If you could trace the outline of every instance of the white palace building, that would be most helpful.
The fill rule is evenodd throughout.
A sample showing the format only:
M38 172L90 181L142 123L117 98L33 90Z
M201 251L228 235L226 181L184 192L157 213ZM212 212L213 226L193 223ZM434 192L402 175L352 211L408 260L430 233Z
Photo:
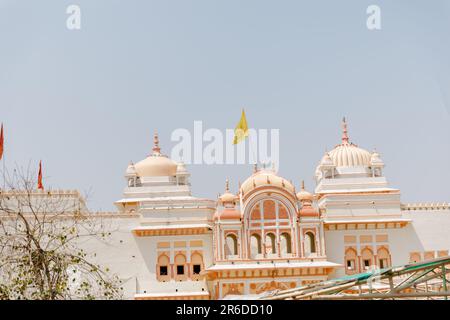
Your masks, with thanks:
M252 174L235 190L230 190L227 180L224 193L216 200L195 197L191 194L190 175L183 163L177 163L162 154L156 134L152 154L138 163L129 165L126 171L126 187L122 198L115 203L119 213L103 214L113 218L114 231L109 245L98 244L93 240L85 246L96 252L98 261L118 274L124 283L125 297L131 299L223 299L230 296L242 295L248 297L256 296L268 291L289 289L334 278L363 272L375 266L383 268L447 256L450 245L450 209L448 203L430 203L410 204L402 203L400 190L390 186L383 172L385 164L378 153L365 150L350 142L344 121L341 143L321 157L315 172L316 186L313 192L306 191L304 185L297 191L293 184L273 170L255 168Z

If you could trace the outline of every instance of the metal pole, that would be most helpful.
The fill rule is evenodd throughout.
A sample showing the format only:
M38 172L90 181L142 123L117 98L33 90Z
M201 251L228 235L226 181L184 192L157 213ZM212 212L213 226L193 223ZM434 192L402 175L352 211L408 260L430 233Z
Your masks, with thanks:
M341 296L333 295L318 295L310 297L313 300L353 300L376 299L382 299L401 298L405 299L410 298L415 298L438 297L448 297L450 294L450 292L433 292L423 293L416 292L412 293L397 293L393 294L389 293L385 294L374 294L352 295L339 295Z
M445 265L442 265L442 270L443 284L443 288L445 292L447 291L447 287L446 270ZM445 296L444 300L448 300L448 296Z

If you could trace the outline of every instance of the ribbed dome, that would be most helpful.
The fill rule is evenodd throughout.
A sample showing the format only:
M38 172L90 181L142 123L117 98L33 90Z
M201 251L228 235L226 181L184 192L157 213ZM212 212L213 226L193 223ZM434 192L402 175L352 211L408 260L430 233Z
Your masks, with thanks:
M334 148L329 154L334 164L339 167L370 166L371 155L368 151L358 147L353 144L341 144Z
M268 170L259 170L249 177L244 182L241 186L240 191L244 193L244 195L253 190L260 187L266 186L271 187L275 186L284 189L290 193L294 193L295 189L292 183L277 175L274 171Z
M370 166L371 153L364 149L360 148L356 145L349 142L349 140L347 128L347 124L344 117L342 125L343 129L342 143L329 152L329 156L335 166L340 167Z
M161 154L159 144L158 136L155 132L154 141L153 153L145 159L141 161L134 165L136 172L139 177L146 177L169 176L175 176L177 173L178 164L167 157Z

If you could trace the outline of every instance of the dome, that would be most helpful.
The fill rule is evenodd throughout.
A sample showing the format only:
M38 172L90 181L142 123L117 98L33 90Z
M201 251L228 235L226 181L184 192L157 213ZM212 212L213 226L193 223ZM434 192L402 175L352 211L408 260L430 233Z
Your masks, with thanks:
M175 176L177 172L177 163L164 156L160 155L158 156L152 155L147 158L137 163L135 166L137 174L141 177L169 176Z
M374 151L371 156L370 162L371 166L384 166L384 163L380 157L380 155L375 151Z
M330 157L335 165L339 167L369 166L370 164L371 155L368 151L358 147L353 144L342 144L335 147L330 153Z
M304 182L302 180L302 188L301 190L297 195L298 200L303 201L310 201L312 202L314 198L313 194L312 194L305 190Z
M219 197L220 201L222 204L229 203L233 203L237 200L237 196L231 193L229 189L229 181L227 178L226 183L226 190L224 194Z
M179 162L177 166L177 174L181 175L185 174L183 175L189 174L189 173L186 168L185 164L183 162Z
M356 145L349 142L346 119L345 121L345 117L342 124L343 130L342 143L329 152L329 156L335 166L340 167L370 166L371 154L367 150L360 148Z
M169 176L175 176L177 173L178 164L160 153L158 136L155 132L154 141L153 153L145 159L141 161L134 165L137 174L141 177L146 177Z
M290 193L294 194L295 190L294 186L290 182L279 176L273 171L264 169L257 171L251 176L245 180L241 186L240 190L244 195L255 189L259 187L267 186L272 187L278 187L284 189Z
M134 162L131 162L126 171L126 176L128 177L135 176L137 175L135 167L133 163Z
M322 158L320 164L322 166L334 166L333 160L331 158L328 152L326 152L326 153Z
M227 192L229 193L225 193L221 196L220 197L220 201L223 203L229 202L233 202L236 201L236 197L237 198L234 194Z
M314 198L313 194L312 194L305 190L304 180L303 182L302 180L302 186L301 191L297 194L297 198L299 199L301 203L301 207L299 211L300 216L307 217L316 217L319 215L318 212L312 205Z

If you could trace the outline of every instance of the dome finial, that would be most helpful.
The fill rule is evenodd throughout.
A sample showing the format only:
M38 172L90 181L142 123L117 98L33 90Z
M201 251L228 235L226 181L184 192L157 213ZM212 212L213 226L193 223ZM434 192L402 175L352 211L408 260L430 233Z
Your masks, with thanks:
M344 116L342 123L342 128L343 132L342 137L342 144L348 144L349 142L348 132L346 119Z
M305 183L303 179L301 182L301 190L304 191L305 189Z
M160 146L159 145L159 140L158 133L155 129L154 138L154 145L153 150L152 148L154 154L159 154L161 150Z
M227 177L226 182L225 190L228 194L230 192L229 185L229 180Z

